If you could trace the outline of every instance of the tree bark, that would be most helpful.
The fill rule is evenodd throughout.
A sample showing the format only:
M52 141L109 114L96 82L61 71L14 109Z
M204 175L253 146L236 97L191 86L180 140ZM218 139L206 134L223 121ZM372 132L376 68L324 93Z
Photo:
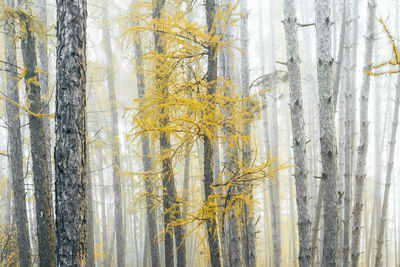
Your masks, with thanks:
M6 105L8 129L8 158L12 181L12 188L14 195L14 213L17 230L17 238L19 254L19 265L22 267L28 267L32 266L31 251L28 223L24 178L23 171L21 133L20 124L19 109L7 101ZM17 69L16 47L12 40L15 36L15 24L10 20L4 21L4 30L6 34L4 40L5 56L6 62L11 64L5 64L7 88L7 95L14 102L19 103L19 95L17 77L18 76ZM10 8L14 8L14 0L7 0L6 3ZM10 226L10 221L4 220ZM11 191L8 195L11 199ZM7 208L11 209L11 205Z
M320 140L321 146L322 174L323 198L324 206L324 236L322 266L328 267L331 266L336 266L337 262L338 228L338 204L337 181L338 176L337 171L337 151L335 139L335 128L334 123L331 81L332 59L330 54L331 48L331 28L330 9L328 0L316 0L316 15L315 13L316 25L317 53L317 71L318 77L319 99Z
M86 123L85 119L86 99L86 29L87 9L86 0L58 0L57 5L57 58L56 111L55 115L56 125L55 166L56 182L55 187L56 207L57 246L56 251L58 267L71 266L85 266L87 249L86 200Z
M216 92L217 73L218 69L217 58L217 47L211 40L216 34L214 24L216 19L216 4L215 0L206 0L205 12L206 12L207 29L209 36L208 51L207 74L206 78L208 83L207 94L211 102ZM203 137L204 151L203 155L204 159L204 166L203 170L204 180L204 192L206 205L212 205L214 200L210 197L213 195L213 190L212 186L214 179L214 138L205 134ZM213 210L206 222L208 242L212 267L217 267L222 266L220 251L216 211ZM207 126L211 132L215 132L211 125ZM213 106L207 112L214 113Z
M364 57L365 59L363 71L363 82L361 90L360 103L360 141L357 153L357 161L355 177L356 178L354 202L353 214L352 237L352 246L351 265L354 267L358 266L360 251L361 219L362 208L363 206L362 200L364 187L364 183L366 176L366 159L368 148L368 129L369 125L368 116L368 110L370 82L370 75L365 73L371 69L370 63L372 59L374 36L374 24L376 5L375 0L368 0L368 11L367 32L365 42L366 49Z
M21 39L21 47L24 65L26 70L26 74L24 78L26 87L26 92L30 105L29 123L31 147L32 163L32 168L34 176L35 200L36 205L37 227L39 258L40 265L47 266L55 266L55 242L54 221L52 213L52 208L50 188L50 178L48 170L48 160L46 148L46 140L44 132L44 122L42 114L41 89L38 83L39 79L38 75L36 71L37 65L34 34L31 31L31 25L29 20L23 20L21 15L21 22L22 26L26 32L26 36ZM20 0L17 2L23 7L27 8L28 15L32 13L29 7Z
M295 168L296 197L298 220L299 244L299 266L309 266L311 258L310 237L311 225L308 207L307 177L306 150L305 144L304 121L303 102L301 84L300 61L297 34L297 21L294 0L284 0L284 22L286 39L287 53L287 64L289 75L290 99L290 106L292 127L293 139L293 151Z

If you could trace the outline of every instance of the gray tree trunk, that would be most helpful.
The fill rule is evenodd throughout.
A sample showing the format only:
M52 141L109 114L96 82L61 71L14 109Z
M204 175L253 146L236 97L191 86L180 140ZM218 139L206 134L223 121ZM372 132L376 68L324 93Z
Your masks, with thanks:
M149 136L145 134L142 139L143 170L146 175L144 182L145 189L146 193L146 216L148 234L150 242L151 259L152 267L157 267L161 266L160 258L159 245L158 247L159 240L157 234L157 220L156 215L155 204L151 195L154 191L151 179L152 176L148 174L150 173L153 165L150 153L150 149ZM136 70L136 77L137 81L138 95L139 99L144 98L145 82L144 74L140 66L144 65L143 64L142 54L142 48L140 38L137 38L134 43L135 55L135 59L139 67Z
M315 9L317 49L317 68L319 95L319 111L322 172L323 199L324 205L324 240L323 247L322 266L328 267L331 266L336 266L337 262L338 228L338 204L337 181L338 177L337 170L337 151L335 137L335 132L331 82L332 60L330 53L331 51L331 28L330 9L328 0L316 0L316 9Z
M84 266L86 262L87 245L86 204L86 123L85 119L86 99L86 29L87 9L86 0L58 0L57 5L57 60L56 111L55 115L56 125L55 166L56 182L55 187L56 209L57 245L56 251L58 267L71 266Z
M8 159L11 173L12 183L12 188L14 195L14 213L17 230L17 238L19 254L19 265L22 267L32 267L31 250L27 215L26 196L23 171L21 133L20 124L19 109L8 101L6 104L8 129ZM18 74L16 54L16 47L12 40L15 35L15 24L10 20L6 20L4 23L5 38L4 39L5 56L6 62L11 63L5 65L7 86L7 95L14 102L19 103L19 95L17 78ZM14 0L7 0L6 3L10 8L14 8ZM8 192L8 196L11 198L11 192ZM4 220L10 226L10 221ZM7 207L11 210L11 204Z
M241 86L243 97L249 97L250 92L249 83L249 52L248 45L249 41L248 30L248 16L249 16L247 4L247 0L241 0L240 12L242 15L240 29L241 48L242 52L241 57ZM244 202L243 223L243 246L244 262L245 266L256 266L257 262L256 253L256 235L254 221L254 213L250 212L250 208L248 204ZM252 156L250 145L251 145L251 126L249 121L245 121L243 126L244 128L244 134L248 139L247 143L244 144L242 158L243 158L243 162L248 167L250 167ZM252 185L245 185L245 194L252 199L253 197L253 190ZM247 112L251 112L248 106ZM250 117L251 113L246 115Z
M204 166L203 170L204 178L204 191L206 206L213 203L206 203L214 201L210 197L213 193L212 184L213 186L215 168L214 170L214 140L213 136L203 135L204 152L203 154L204 160L203 162ZM222 266L220 252L219 237L217 231L217 219L216 211L214 211L206 222L208 242L212 267L217 267ZM217 62L217 47L210 41L208 48L207 76L206 79L209 84L207 90L207 96L213 96L216 92L216 86L218 66ZM206 0L206 4L205 8L206 16L207 28L210 40L216 35L215 29L213 26L216 19L216 8L217 6L215 0ZM213 132L212 126L208 126L210 131ZM213 107L207 112L214 112Z
M107 23L108 19L108 8L107 1L103 1L103 20L104 18L103 29L104 46L106 57L106 63L107 83L111 117L111 136L112 158L113 187L114 197L114 225L116 230L117 258L118 267L125 267L125 245L126 241L123 220L123 216L121 194L121 175L119 174L121 165L120 160L120 150L118 116L116 94L114 78L113 57L112 52L110 30L109 24Z
M389 148L388 161L386 173L386 182L384 192L382 207L382 214L379 223L379 231L377 237L377 249L375 263L375 267L381 266L382 262L382 250L383 246L385 231L388 209L389 201L389 197L392 175L394 155L395 153L395 148L397 129L399 118L400 93L400 74L398 77L396 88L396 93L394 109L392 125L391 134L389 144Z
M31 31L30 21L26 20L20 22L26 31L26 36L21 39L21 47L26 74L24 78L26 87L26 93L30 103L29 123L32 161L32 168L34 176L34 181L37 224L37 228L39 259L40 265L47 266L55 266L55 242L54 221L52 213L52 208L50 188L50 180L47 157L46 144L46 140L44 132L44 122L42 117L41 89L39 85L32 81L39 81L36 70L37 66L34 34ZM32 11L24 4L22 0L18 0L18 4L26 6L28 14Z
M94 238L94 220L93 197L93 190L91 170L90 157L89 143L87 141L87 154L86 177L86 187L87 193L86 197L87 207L87 244L87 259L86 266L95 266L95 250L94 245L95 247ZM86 121L86 125L88 125L87 123Z
M50 114L50 101L48 79L49 72L48 61L47 36L39 36L38 48L39 68L42 71L39 74L39 79L41 91L42 99L42 109L44 114ZM43 117L44 131L46 144L47 160L47 164L49 176L50 196L52 199L53 187L52 183L53 181L52 176L53 170L51 162L52 156L51 142L50 125L50 121L49 117ZM47 15L46 0L36 0L37 7L37 11L42 24L47 28ZM51 206L52 214L53 217L53 203Z
M277 267L281 266L282 259L281 236L281 222L279 188L279 175L277 171L274 178L269 180L271 211L272 234L274 266ZM272 89L270 93L270 108L269 113L271 114L270 121L270 147L268 151L271 152L271 156L279 160L278 115L278 90L275 77L269 87ZM275 37L274 14L274 9L277 5L275 1L268 0L269 14L269 28L270 30L269 41L271 49L270 59L271 65L271 72L275 73L276 69L275 46ZM275 166L278 163L274 163Z
M177 194L175 185L174 172L172 164L172 156L169 155L171 148L170 133L166 131L161 131L159 136L160 142L160 153L163 155L161 176L164 190L163 195L164 217L164 227L166 232L165 237L165 254L166 266L174 266L174 252L172 231L170 229L170 223L181 218L181 213L179 204L177 201ZM186 267L186 248L185 244L183 226L178 225L178 226L173 227L175 241L177 264L178 267ZM166 77L156 73L156 88L161 91L163 98L166 99L169 93L168 88L165 84ZM160 33L156 31L154 34L154 39L155 49L157 53L162 54L166 53ZM161 19L161 12L165 5L165 0L161 0L156 2L153 11L153 19ZM163 106L160 111L161 117L159 121L162 129L167 126L169 122L168 110Z
M357 161L355 177L356 178L353 214L352 237L352 246L351 265L354 267L358 266L360 251L361 220L361 216L363 204L362 202L364 185L366 174L366 159L368 148L368 129L369 125L368 116L369 91L370 87L370 75L364 73L370 70L370 62L372 62L372 58L374 37L374 25L376 5L375 0L368 0L368 11L367 32L365 42L366 48L364 58L365 59L363 71L363 82L361 90L360 103L360 141L357 154Z
M296 197L298 220L299 246L299 266L309 266L311 258L310 238L311 226L308 207L307 176L306 152L304 126L304 118L301 79L299 49L297 35L297 20L294 0L284 0L284 21L286 41L287 51L287 64L289 75L290 99L290 106L292 127L293 139L293 151L295 168Z

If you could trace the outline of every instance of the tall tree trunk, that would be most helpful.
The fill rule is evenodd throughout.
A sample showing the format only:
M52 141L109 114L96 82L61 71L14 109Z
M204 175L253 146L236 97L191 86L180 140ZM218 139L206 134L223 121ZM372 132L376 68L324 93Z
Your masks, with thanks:
M111 136L112 158L113 187L114 197L114 225L116 230L117 258L117 263L119 267L125 267L125 242L126 242L123 222L123 218L121 194L121 175L119 174L121 165L120 160L120 150L118 116L116 95L114 78L113 59L111 43L110 28L108 22L108 6L107 1L103 1L103 18L106 23L103 23L103 29L104 46L106 57L106 64L107 80L108 94L110 103L111 123Z
M12 180L12 188L14 195L14 215L18 233L17 238L19 254L19 266L26 267L32 266L31 251L27 214L26 196L23 171L21 133L19 112L18 108L7 101L6 105L8 129L8 158ZM7 87L7 96L14 102L19 103L19 95L17 78L18 74L17 71L16 47L12 40L15 36L15 24L10 20L4 21L4 30L6 34L4 39L5 45L5 59L9 64L5 64ZM6 3L10 8L14 8L14 0L7 0ZM7 197L11 198L11 192L8 192ZM4 220L10 226L10 221ZM11 209L11 205L9 205L8 209Z
M361 219L362 208L363 206L362 201L364 185L364 181L366 176L366 159L368 148L368 129L369 125L368 116L368 110L370 82L370 75L365 73L370 70L370 62L372 62L372 58L374 37L374 24L376 5L375 0L368 0L368 11L367 32L365 42L366 48L364 58L365 59L363 71L364 75L360 99L360 142L358 147L356 171L355 176L356 180L353 212L352 239L352 246L351 265L354 267L358 266L360 251Z
M44 132L44 125L42 113L40 87L38 84L39 78L36 70L37 66L34 34L31 31L31 26L28 20L20 21L21 22L27 35L21 40L21 47L25 69L26 69L25 82L27 96L30 102L30 106L29 123L32 159L32 168L34 176L34 181L37 224L37 229L39 256L40 265L47 266L55 266L55 243L54 220L52 214L52 209L50 187L50 180L47 163L46 139ZM30 8L21 0L17 2L26 8L28 13L31 13Z
M181 217L181 213L179 204L177 201L177 194L175 185L174 172L172 164L172 157L170 154L171 147L170 134L168 131L161 131L159 136L160 140L160 152L162 156L162 169L161 174L164 191L163 194L164 218L164 227L166 232L165 239L165 254L166 266L174 266L173 238L172 231L170 231L171 223L174 220L179 220ZM185 253L186 249L184 237L183 226L177 225L173 229L177 254L177 267L186 267L186 258ZM167 77L164 74L156 73L156 88L161 91L162 97L167 100L168 97L168 86L165 85ZM155 31L154 36L155 49L157 53L162 54L166 53L164 43L159 32ZM161 17L161 12L165 5L165 0L156 1L153 12L153 19L159 20ZM168 110L163 106L160 111L160 125L162 129L168 126L169 121Z
M150 242L150 246L152 267L156 267L161 266L160 258L160 254L158 245L159 241L157 234L157 222L155 204L151 195L154 191L151 179L152 177L149 172L151 172L153 164L150 153L149 135L145 134L142 138L142 150L143 170L146 175L144 181L144 185L146 193L146 213L147 229ZM142 48L140 38L136 38L134 43L135 55L135 59L137 63L136 74L138 94L139 99L142 99L144 97L145 85L145 79L143 71L140 66L143 66L142 52Z
M391 134L389 144L389 148L388 161L386 173L386 182L384 191L384 195L382 207L382 214L379 223L379 229L377 243L377 249L375 263L375 267L381 266L382 262L382 251L387 217L389 201L389 197L392 175L394 155L395 153L395 148L397 129L399 117L400 93L400 74L398 77L396 88L396 93L394 109L392 125Z
M297 34L297 20L294 0L284 0L284 21L286 41L287 51L287 64L289 75L290 99L290 106L292 127L293 139L293 151L295 167L296 197L298 220L299 244L299 266L309 266L311 258L310 237L311 225L308 208L307 175L306 153L304 127L304 119L303 104L301 84L300 61Z
M241 57L241 88L243 97L249 97L250 92L249 83L249 52L248 45L249 41L248 30L248 15L247 0L242 0L241 2L240 11L242 15L240 29L241 48L242 52ZM243 227L242 227L244 235L242 236L244 248L243 247L244 261L245 266L256 266L257 261L256 254L256 235L254 221L254 213L250 212L250 208L248 204L244 202L243 223ZM250 145L251 145L251 127L250 122L245 121L243 126L244 132L244 136L248 139L244 143L242 158L243 158L243 162L249 169L252 156ZM252 185L245 185L245 193L251 200L253 197L253 189ZM247 114L246 120L253 114ZM251 112L248 106L247 108L247 112Z
M276 267L281 266L282 257L281 238L280 200L279 193L279 174L276 172L274 178L269 181L270 185L270 198L272 198L271 205L272 205L271 209L272 231L273 235L272 239L273 245L274 266ZM270 105L270 112L271 116L270 125L270 143L271 147L269 149L272 157L279 158L279 153L278 110L278 88L274 77L270 85L271 90ZM276 73L275 42L274 9L276 6L276 1L268 0L269 14L269 28L270 32L269 41L271 49L270 55L271 69L271 73Z
M211 102L216 92L217 72L218 68L217 59L217 46L211 41L216 36L215 27L214 27L216 19L216 4L215 0L206 0L206 4L205 9L206 15L207 29L209 36L208 50L207 75L206 79L208 83L207 94ZM206 133L203 137L204 151L203 155L204 159L204 166L203 170L204 180L204 184L205 204L212 207L214 200L212 199L213 191L212 185L214 180L214 145L215 139L213 135L209 136ZM208 242L212 267L217 267L222 266L220 251L218 231L216 209L210 215L206 222ZM214 113L213 103L212 102L208 111L211 115ZM214 132L213 126L208 126L210 131Z
M87 245L86 204L86 123L85 119L86 99L86 29L87 9L86 0L58 0L57 5L57 60L56 111L55 115L56 123L55 167L56 178L55 193L56 197L57 257L57 266L84 266L86 262Z
M39 36L38 49L39 57L39 69L42 71L39 74L39 79L41 91L42 99L42 109L44 114L50 114L50 101L48 79L49 71L48 64L48 60L47 38L44 34L44 36ZM49 176L49 189L51 193L50 196L52 198L53 187L52 182L53 182L52 175L53 172L51 163L52 155L51 142L50 125L50 121L49 117L43 117L44 131L46 144L47 160L47 164ZM36 0L38 14L42 24L47 28L47 13L46 0ZM53 203L51 206L52 214L53 217Z
M319 99L320 140L321 144L322 174L323 198L324 206L324 236L322 266L328 267L331 266L336 266L337 261L338 229L338 206L337 183L338 174L337 173L337 151L335 137L335 133L331 81L332 59L330 54L331 48L331 28L330 9L328 0L316 0L316 12L315 16L316 20L317 56L317 71L318 77Z

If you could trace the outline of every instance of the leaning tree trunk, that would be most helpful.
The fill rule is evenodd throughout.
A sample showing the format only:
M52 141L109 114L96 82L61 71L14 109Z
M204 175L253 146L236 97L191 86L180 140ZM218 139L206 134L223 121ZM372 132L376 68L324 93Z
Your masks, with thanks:
M86 175L86 123L85 119L86 99L86 29L87 9L86 0L58 0L57 5L57 38L56 111L55 115L56 125L55 166L56 182L55 186L57 243L56 255L57 255L57 267L72 266L84 266L86 262L87 245L86 228L86 185L85 181Z
M395 148L397 129L399 117L400 93L400 76L398 73L398 78L396 88L396 93L394 109L392 125L391 134L389 145L389 151L387 168L386 175L386 182L384 192L383 202L382 207L382 213L381 218L379 224L379 228L377 244L377 249L375 263L375 267L381 266L383 242L384 242L385 229L387 217L389 201L389 197L392 175L394 155L395 153Z
M153 165L150 153L150 146L149 137L145 132L142 138L142 150L143 170L146 175L144 179L144 185L146 193L146 218L148 235L150 243L151 261L152 267L156 267L161 266L160 257L159 247L158 245L159 241L157 233L157 218L154 200L151 196L153 192L153 187L151 179L152 177L150 174ZM138 95L139 99L143 99L144 95L145 85L145 79L144 74L142 69L143 63L142 54L142 48L140 38L136 38L134 43L135 55L135 59L137 64L136 73Z
M23 20L21 15L21 23L27 33L21 41L21 47L26 74L24 78L26 87L26 93L30 102L29 113L29 123L32 159L32 168L34 176L34 181L37 224L37 230L39 257L40 266L55 266L55 243L54 220L52 214L51 194L49 185L50 181L47 157L46 144L46 140L44 130L44 124L42 112L40 87L38 83L39 79L36 69L37 67L35 41L34 35L31 31L31 25L29 20ZM23 1L19 0L19 4L23 7ZM29 9L26 12L31 13Z
M351 265L354 267L358 266L360 251L361 220L361 216L363 204L362 203L364 184L366 173L366 159L368 148L368 129L369 125L368 116L368 106L370 83L370 75L366 74L371 68L370 62L372 62L372 58L374 37L374 24L376 5L375 0L368 0L368 11L367 32L365 42L366 48L364 58L365 59L363 71L364 73L363 82L361 90L360 103L360 142L358 147L356 171L355 176L356 179L353 214L352 239L352 244Z
M287 64L289 75L290 99L290 106L293 137L293 149L295 168L296 197L298 220L299 244L299 266L309 266L311 258L310 238L311 224L309 215L308 204L306 153L304 126L304 120L303 103L301 85L300 62L297 34L297 21L294 0L284 0L284 22L286 39L287 53Z
M337 151L335 139L335 132L331 82L332 60L330 53L331 49L331 25L329 0L316 0L316 15L315 13L316 25L317 53L317 68L319 95L319 111L322 172L323 199L324 205L324 233L322 265L326 267L332 266L336 266L337 261L338 229L338 206L337 183L338 174L337 173Z
M217 59L217 45L212 41L216 35L214 24L216 20L216 4L215 0L206 0L206 4L205 8L208 34L209 34L208 51L207 76L206 78L208 83L207 94L209 101L213 101L213 98L216 93L217 72L218 68ZM204 183L205 205L214 206L214 200L212 199L213 191L212 187L214 178L214 142L215 142L213 134L210 135L204 134L203 138L204 146L204 166L203 170L204 176ZM211 267L217 267L222 266L219 241L216 210L213 210L206 222L208 242L211 262ZM214 114L214 103L209 103L207 113L210 114ZM213 120L208 127L209 132L213 133L214 131L212 124Z
M26 267L32 266L30 241L27 215L26 196L23 171L21 133L19 111L17 107L8 101L6 104L8 129L8 158L12 180L12 188L14 195L14 213L17 230L17 239L19 254L19 266ZM18 74L15 42L14 44L12 40L15 36L15 24L10 20L6 20L4 23L5 39L5 56L6 62L5 69L7 72L6 78L7 84L7 94L10 100L19 103L19 95L17 79ZM14 0L7 0L6 3L10 8L14 8Z
M165 235L165 261L166 266L174 266L174 251L172 230L170 230L172 221L181 219L180 205L177 201L177 194L175 185L174 172L172 164L171 146L170 133L166 130L162 130L159 135L160 143L160 152L162 156L162 169L161 174L163 186L164 226L166 234ZM173 229L175 240L175 245L177 253L176 258L178 267L186 267L186 248L185 244L183 226L178 225L173 227ZM166 84L168 78L165 74L158 72L156 75L155 88L159 90L164 100L168 99L168 87ZM154 33L154 37L155 51L159 54L163 54L166 52L164 42L161 37L161 33L156 30ZM161 129L165 129L169 122L168 109L163 105L160 110L160 117L159 121ZM160 20L161 16L161 12L165 5L165 0L156 1L153 12L153 19ZM159 61L158 64L163 63Z
M121 199L120 152L119 133L117 104L115 88L112 51L111 43L110 28L108 22L108 9L107 2L103 1L103 18L106 23L103 24L103 29L104 47L106 55L106 65L108 93L110 103L111 123L111 132L112 162L113 183L114 201L114 226L117 230L116 233L117 255L117 263L119 267L125 267L125 234L123 222L123 215Z

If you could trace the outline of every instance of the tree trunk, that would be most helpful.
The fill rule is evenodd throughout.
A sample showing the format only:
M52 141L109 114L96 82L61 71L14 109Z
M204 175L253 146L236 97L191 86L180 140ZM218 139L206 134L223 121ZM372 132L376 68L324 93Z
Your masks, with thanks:
M125 267L125 241L126 243L123 221L123 216L121 194L121 175L119 174L121 165L120 160L120 152L118 116L116 95L114 78L113 59L111 43L110 28L108 22L108 8L107 1L103 1L103 19L106 23L103 23L103 37L106 60L107 83L111 117L111 135L112 157L113 188L114 196L114 225L116 230L117 258L117 263L119 267Z
M49 59L48 58L47 39L46 35L42 36L39 35L38 49L39 57L39 68L42 72L38 74L40 84L42 99L42 112L45 114L50 114L50 101L48 79L49 72L48 63ZM52 174L53 171L51 162L52 156L51 142L50 125L50 120L48 116L43 117L44 131L46 144L47 160L47 164L49 176L49 189L51 193L50 196L52 200L52 197L53 188L52 181L53 183ZM46 0L36 0L38 14L40 18L42 24L47 28L47 15ZM52 215L53 217L53 203L51 206Z
M360 103L360 141L357 154L357 163L355 176L356 180L353 212L352 239L352 248L351 265L354 267L358 266L360 251L361 219L362 208L363 206L362 201L364 185L364 181L366 176L366 159L368 148L368 129L369 125L368 116L368 107L370 83L370 75L365 73L370 70L370 62L372 62L372 58L374 37L374 24L376 4L374 0L368 0L368 11L367 32L365 42L366 48L364 58L365 59L363 71L363 82L361 90Z
M217 70L218 70L217 57L217 46L211 41L216 34L214 26L216 19L216 4L215 0L206 0L206 4L205 8L208 34L209 34L208 53L207 77L206 78L208 83L207 96L210 97L210 101L213 101L213 97L216 92ZM204 166L203 170L204 178L204 183L205 205L214 206L214 201L211 197L213 194L213 189L212 187L214 179L214 144L215 140L213 135L209 136L206 133L203 137L204 149L203 158L204 156ZM220 251L216 210L210 214L210 216L206 222L208 242L212 267L217 267L222 266ZM214 113L213 103L212 102L208 111L211 115ZM214 132L213 126L208 125L210 132Z
M271 212L272 228L273 238L272 236L273 248L274 266L277 267L281 266L282 257L281 238L281 222L279 188L279 175L276 171L274 178L269 181L270 185L270 198L272 198L271 205ZM270 101L270 109L269 113L271 114L270 127L270 147L268 151L271 152L271 156L279 160L279 153L278 110L278 88L274 77L272 83L268 86L272 89L270 93L271 94ZM274 9L277 5L275 1L268 0L269 12L269 26L270 32L269 41L271 48L270 60L271 64L271 73L276 73L275 42ZM276 161L273 165L277 165Z
M92 177L91 172L89 143L87 141L87 154L86 177L86 186L87 194L86 196L87 206L87 259L86 266L95 266L95 253L94 244L95 246L94 239L94 217L93 200L94 202L93 196L93 192ZM86 121L86 125L88 125L87 123ZM87 136L88 138L88 133Z
M240 37L241 41L241 48L242 52L241 57L241 89L244 98L249 97L250 92L249 83L249 54L248 45L249 41L248 30L248 15L247 0L242 0L240 8L242 14L240 27L241 29ZM243 230L243 246L244 262L245 266L256 266L257 261L256 254L256 235L254 221L254 213L250 212L250 208L247 203L243 203L244 212L243 213L243 226L241 227ZM243 153L242 155L243 161L247 168L250 168L252 156L250 145L251 145L251 126L249 121L245 121L243 127L244 131L244 135L248 140L244 142ZM252 185L245 185L244 192L248 198L253 199L253 189ZM247 112L250 113L251 111L247 106ZM252 114L246 114L249 119Z
M400 74L398 77L396 88L396 93L394 109L392 125L389 147L388 161L386 175L386 182L384 191L384 195L382 207L382 213L379 224L379 229L377 243L377 249L375 263L375 267L381 266L382 262L382 250L383 246L386 222L387 218L388 209L389 201L389 197L392 175L394 155L395 153L395 148L397 129L399 117L400 93Z
M23 171L21 133L20 124L19 109L8 101L6 104L8 129L8 158L12 180L12 188L14 195L14 215L18 233L17 238L19 254L19 265L22 267L28 267L32 266L30 241L29 234L24 178ZM11 63L5 65L7 86L7 95L14 102L19 103L19 95L17 79L18 73L17 67L16 48L12 40L15 35L15 24L10 20L4 21L4 30L6 34L4 38L5 46L5 56L6 62ZM10 8L14 8L14 0L7 0L6 3ZM7 195L11 200L11 191ZM3 221L10 226L10 221ZM11 205L7 208L11 209Z
M172 157L170 154L171 147L170 134L168 131L161 131L159 136L160 142L160 151L163 156L162 159L162 169L161 174L164 191L163 194L164 218L165 242L165 254L166 266L173 266L174 264L173 236L170 224L175 220L181 219L181 213L179 204L177 201L177 194L175 185L174 172L172 164ZM177 267L186 267L186 258L185 253L186 249L184 237L183 226L178 225L173 227L173 229L177 254ZM167 99L168 97L168 87L165 85L167 77L163 74L157 73L155 85L157 90L161 90L162 98ZM165 48L160 32L154 31L154 37L155 49L157 53L162 54L166 53ZM161 17L161 12L165 5L165 0L156 1L153 12L153 19L159 20ZM160 123L161 129L166 128L169 122L168 110L163 106L160 111Z
M311 258L310 237L311 225L308 208L307 175L306 153L304 127L304 118L300 68L300 61L297 34L297 21L294 0L284 0L284 13L285 17L284 22L286 39L287 53L287 64L289 75L290 99L290 106L292 127L293 139L293 151L295 167L296 198L298 219L299 245L299 266L309 266Z
M331 266L336 266L337 261L338 229L338 206L337 183L338 174L337 173L337 151L335 137L335 133L331 81L332 59L330 54L331 48L331 28L330 9L328 0L316 0L316 12L315 16L316 20L317 56L317 71L318 77L319 99L320 140L321 146L322 174L323 198L324 206L324 236L322 266L328 267Z
M57 266L84 266L86 262L87 245L86 206L86 124L85 118L86 98L86 28L87 8L85 0L58 0L57 5L57 62L56 111L55 116L56 124L55 166L56 174L56 195L57 257Z
M21 47L26 74L24 78L26 87L26 93L30 103L29 125L31 146L32 162L32 168L34 176L35 200L36 205L37 227L39 258L40 265L47 266L55 266L55 243L54 220L52 214L52 209L50 187L50 180L47 157L46 144L46 140L44 132L44 123L42 114L41 89L38 83L39 79L38 75L36 71L37 66L34 34L31 31L31 26L28 20L20 21L21 22L27 35L21 40ZM22 5L23 1L19 0L18 4ZM31 13L29 9L26 12Z

